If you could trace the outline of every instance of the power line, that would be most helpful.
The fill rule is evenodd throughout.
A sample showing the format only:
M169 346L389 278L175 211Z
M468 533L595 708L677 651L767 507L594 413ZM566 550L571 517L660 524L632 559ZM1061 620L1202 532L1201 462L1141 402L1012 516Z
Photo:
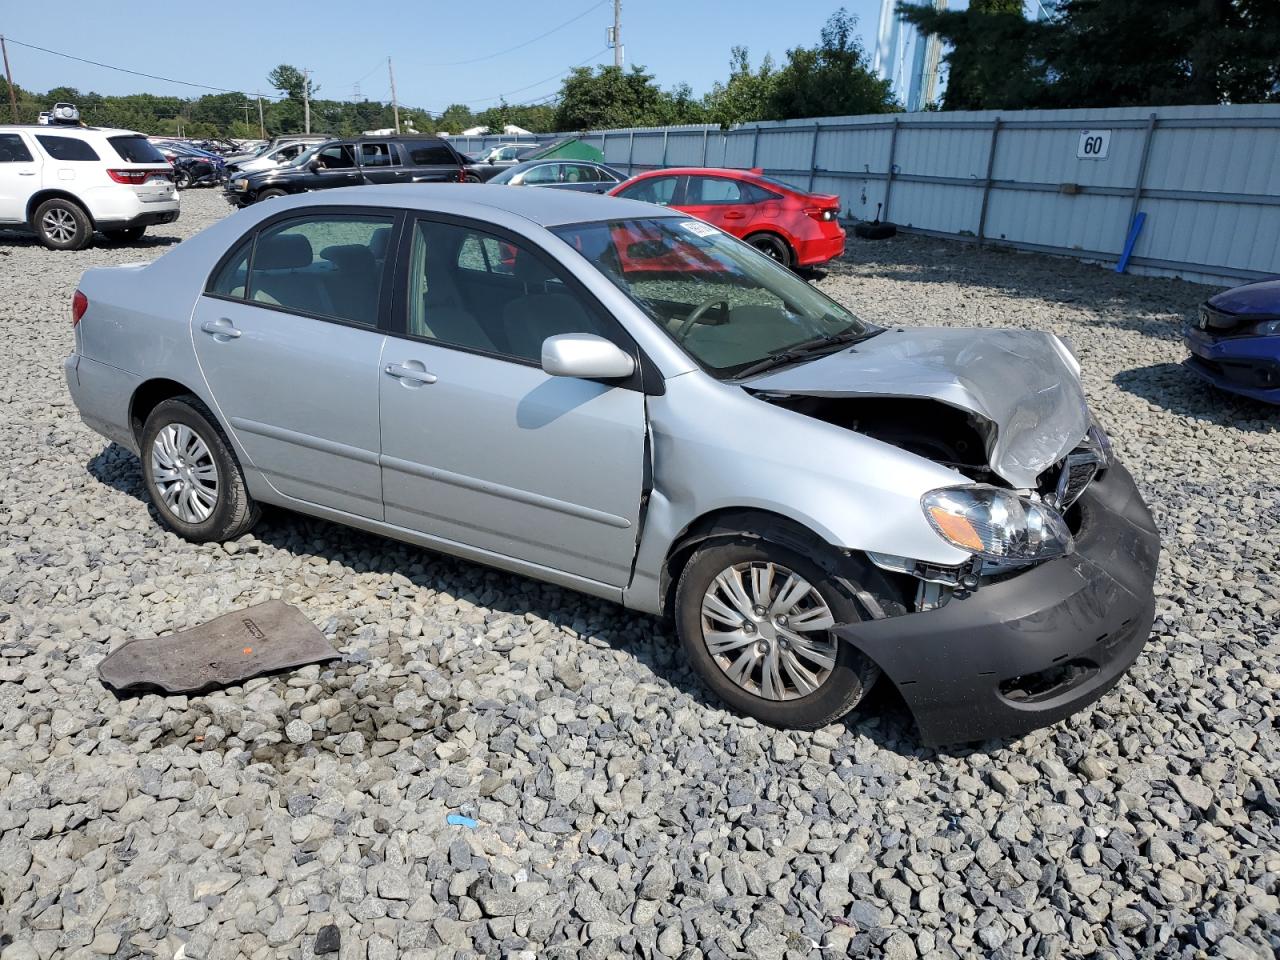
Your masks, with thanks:
M145 78L224 93L235 93L248 96L242 91L146 73L64 53L7 37L8 42L30 49L35 50L66 59L115 71ZM287 95L267 96L267 98L277 100L286 99Z
M491 102L497 100L503 100L511 94L519 93L558 78L602 55L608 51L607 47L599 50L575 64L552 75L517 89L511 90L497 96L468 101L458 101L463 105L470 105Z
M435 67L464 65L496 58L534 43L583 18L612 0L600 0L589 8L546 32L509 48L490 54L474 58L448 62L430 63L415 64L420 67Z

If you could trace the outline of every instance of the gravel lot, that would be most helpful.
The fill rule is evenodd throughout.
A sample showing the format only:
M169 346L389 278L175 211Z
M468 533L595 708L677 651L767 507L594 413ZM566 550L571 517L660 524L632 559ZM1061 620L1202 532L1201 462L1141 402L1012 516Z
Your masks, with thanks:
M862 716L813 734L774 732L709 704L661 623L595 600L296 516L270 514L252 535L226 547L194 546L162 531L145 506L139 462L81 425L62 383L61 359L70 349L69 297L84 267L140 259L228 213L218 195L189 191L179 223L151 230L146 250L96 247L78 254L51 253L16 235L0 235L0 525L0 929L3 960L95 956L228 959L312 956L321 929L336 924L345 958L537 957L1101 956L1271 958L1280 948L1279 662L1273 638L1280 608L1279 412L1213 393L1181 373L1176 328L1208 290L1182 282L1121 276L1085 265L914 239L858 245L820 284L874 321L1034 327L1070 336L1082 357L1088 394L1152 504L1165 536L1155 637L1128 677L1094 709L1047 731L978 749L937 752L918 748L904 710L883 687ZM344 660L200 697L117 699L95 679L98 660L126 639L181 628L272 596L298 604L343 651ZM455 811L480 821L475 829L445 823Z

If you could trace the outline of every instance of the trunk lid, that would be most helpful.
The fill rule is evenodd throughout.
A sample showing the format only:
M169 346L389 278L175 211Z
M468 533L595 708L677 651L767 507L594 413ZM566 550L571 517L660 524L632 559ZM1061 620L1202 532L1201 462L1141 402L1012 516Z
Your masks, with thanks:
M832 398L862 396L932 399L968 412L985 421L988 462L991 469L1017 489L1035 488L1038 475L1060 460L1086 437L1090 418L1076 366L1065 346L1052 334L1019 330L982 330L928 327L890 330L850 348L747 381L742 386L759 393Z

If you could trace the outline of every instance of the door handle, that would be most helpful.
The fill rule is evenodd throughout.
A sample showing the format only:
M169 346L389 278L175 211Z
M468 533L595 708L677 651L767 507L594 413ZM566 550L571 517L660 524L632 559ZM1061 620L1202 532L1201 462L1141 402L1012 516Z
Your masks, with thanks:
M226 318L221 318L217 321L204 321L201 325L202 331L216 338L221 337L228 339L235 339L241 337L241 331L235 328L231 321Z
M19 171L19 176L35 176L35 171Z
M727 220L739 220L744 218L744 214L739 211L731 211L726 212L723 217Z
M385 368L387 374L398 379L410 381L422 384L434 384L438 378L424 369L418 369L398 363L388 363Z

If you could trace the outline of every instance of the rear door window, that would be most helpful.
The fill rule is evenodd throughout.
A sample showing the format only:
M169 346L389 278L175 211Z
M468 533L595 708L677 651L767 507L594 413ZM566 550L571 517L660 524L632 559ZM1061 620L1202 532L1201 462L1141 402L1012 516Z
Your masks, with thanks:
M399 156L391 149L387 143L361 143L360 148L360 162L362 166L371 167L382 167L399 165Z
M382 230L393 226L393 218L359 214L327 214L284 221L262 231L257 238L249 267L247 298L250 302L309 316L328 318L371 327L378 324L384 263L378 258ZM235 257L214 280L212 291L238 297Z
M691 205L731 204L744 202L743 190L739 182L727 178L694 176L689 179L685 203Z
M108 142L123 161L131 163L163 164L167 162L161 152L143 136L138 135L134 136L123 135L108 137Z
M43 135L38 134L36 138L47 154L55 160L67 162L92 162L100 159L93 147L83 140L76 138L63 136Z
M0 163L23 162L32 162L34 158L20 135L15 133L0 134Z
M560 178L560 164L549 163L537 165L524 173L523 182L530 185L557 183Z

